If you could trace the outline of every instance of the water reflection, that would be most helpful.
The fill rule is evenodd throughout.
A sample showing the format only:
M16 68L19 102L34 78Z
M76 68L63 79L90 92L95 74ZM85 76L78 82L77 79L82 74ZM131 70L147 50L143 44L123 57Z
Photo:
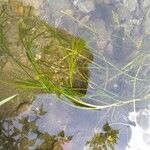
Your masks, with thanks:
M103 127L104 134L103 132L94 134L94 135L91 140L86 143L89 148L89 149L96 150L103 150L107 149L105 150L109 149L114 150L115 146L116 143L117 145L118 137L118 132L119 134L118 130L115 130L110 127L108 123L106 123Z
M0 141L1 145L0 149L21 149L19 150L26 149L44 149L44 150L48 149L52 150L59 149L57 150L66 149L68 146L68 149L73 149L71 148L71 144L70 142L72 138L72 136L65 136L65 134L63 130L58 131L57 135L49 134L45 131L45 132L40 130L39 125L40 125L38 120L41 119L44 114L46 114L42 106L39 106L39 109L33 106L32 107L32 108L29 113L27 110L20 113L19 116L5 119L1 119L0 130L1 128Z
M46 150L48 148L53 150L56 149L72 150L77 149L86 149L89 147L94 150L98 149L97 148L97 142L99 142L98 147L102 145L107 147L107 146L113 149L118 140L118 130L113 129L108 123L103 124L99 122L100 112L95 112L79 110L77 113L77 109L71 107L63 103L59 102L57 96L44 95L40 95L32 104L32 110L20 113L18 116L1 120L1 140L3 150L8 147L10 149L42 149ZM3 142L4 140L8 141L5 145ZM95 136L99 138L95 142ZM44 98L42 102L41 98ZM90 118L90 123L89 121ZM102 137L102 142L101 140Z

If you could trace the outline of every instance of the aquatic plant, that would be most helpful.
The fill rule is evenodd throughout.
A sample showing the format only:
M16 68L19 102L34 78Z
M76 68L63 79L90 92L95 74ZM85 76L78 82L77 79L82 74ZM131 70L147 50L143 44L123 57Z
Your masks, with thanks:
M115 149L115 145L116 145L119 138L118 137L119 131L114 129L110 127L108 123L106 123L103 127L103 131L105 132L95 133L91 140L86 143L86 145L87 145L93 150L106 150L110 149L113 150Z
M36 17L31 7L27 7L22 5L18 6L21 12L17 13L13 11L11 7L7 5L3 5L1 8L0 23L0 45L1 51L5 52L12 60L12 64L15 70L13 73L13 78L4 82L18 86L22 88L37 90L41 92L46 92L55 93L61 97L61 95L71 100L72 103L81 107L90 108L95 108L95 106L84 102L79 98L83 96L86 91L86 87L88 82L88 72L86 68L88 63L88 62L92 61L90 59L89 51L86 47L84 40L66 33L66 32L48 25L47 23L39 19L39 17ZM10 37L9 31L13 29L14 31L14 37ZM76 85L77 81L78 83L83 82L83 90L81 85ZM8 13L12 12L12 16L13 17ZM16 41L18 45L14 45ZM55 49L58 51L53 51L55 46ZM15 71L19 69L19 73ZM52 45L50 44L54 44L54 48ZM56 59L52 58L56 56ZM67 68L61 68L65 66ZM46 45L42 43L46 43ZM59 77L59 73L61 74Z
M144 35L139 39L142 39L138 42L134 41L124 30L124 27L120 23L117 14L114 12L112 12L112 17L113 23L112 25L114 29L114 33L111 34L111 38L113 46L113 52L112 54L115 60L114 60L105 54L107 53L100 49L94 47L90 45L89 47L91 50L93 55L98 62L92 62L92 69L99 73L101 77L99 82L97 85L97 81L90 81L90 85L91 89L95 86L95 91L91 94L86 97L86 98L99 104L100 104L99 109L115 107L122 106L128 104L132 104L135 112L137 102L145 101L149 101L149 83L150 79L148 75L143 76L143 72L145 69L145 65L149 66L149 55L148 48L144 48L148 43L144 46L144 38L148 35ZM83 23L73 16L66 12L62 11L63 14L67 16L71 20L76 21L79 27L84 27L87 31L91 33L92 36L96 36L97 40L101 40L103 36L101 32L97 32L91 27ZM145 85L145 87L138 93L139 89L139 85ZM123 45L124 41L129 42L125 45L127 49L124 49ZM126 57L124 52L129 51L130 48L130 53ZM124 88L123 91L121 86L127 86L127 88ZM119 80L120 80L126 84L122 85ZM119 61L121 54L123 58ZM133 46L129 47L128 48L128 44ZM127 94L119 93L120 91ZM110 85L113 85L111 90ZM116 62L118 58L119 62ZM147 69L147 73L149 72Z

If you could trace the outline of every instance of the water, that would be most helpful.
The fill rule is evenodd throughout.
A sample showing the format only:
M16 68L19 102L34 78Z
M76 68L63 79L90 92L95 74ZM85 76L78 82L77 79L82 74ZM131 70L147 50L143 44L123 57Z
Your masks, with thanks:
M150 144L150 128L149 87L149 67L150 63L149 54L149 33L150 27L149 8L150 4L149 0L137 1L105 0L68 0L56 1L40 0L36 2L37 3L24 0L34 6L37 10L42 19L47 21L51 25L61 28L71 33L79 36L85 39L93 55L93 62L89 64L90 78L86 95L84 99L92 104L105 105L111 105L111 107L95 111L93 110L83 110L72 107L64 103L54 94L44 94L38 95L25 112L17 112L18 116L4 119L3 126L7 131L8 137L14 132L26 138L22 138L18 143L28 143L25 149L36 149L36 146L41 145L43 146L41 149L46 149L42 144L43 139L45 142L49 137L44 136L47 132L49 136L56 135L63 130L66 138L60 136L54 138L56 144L46 143L53 146L54 149L61 149L61 143L64 150L100 150L100 147L94 148L88 146L87 141L91 141L93 136L99 133L104 133L103 126L108 122L112 129L115 129L119 131L117 142L115 145L115 150L149 150ZM22 126L27 124L33 121L32 125L28 127L22 128ZM19 120L22 120L27 117L26 122L19 123ZM73 136L71 140L68 139L69 136ZM32 143L27 139L33 139Z

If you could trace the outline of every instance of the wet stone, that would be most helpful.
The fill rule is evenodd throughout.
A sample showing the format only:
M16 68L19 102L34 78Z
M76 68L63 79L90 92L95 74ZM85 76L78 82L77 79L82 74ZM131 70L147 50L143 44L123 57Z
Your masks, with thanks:
M137 3L137 0L131 0L133 1L129 0L124 0L124 5L127 10L131 12L135 11Z
M118 17L121 23L126 21L127 20L131 17L130 13L126 8L121 5L117 7L117 11Z
M140 0L140 3L143 10L148 7L150 6L150 1L148 0Z
M27 71L26 69L26 73L22 73L23 69L20 73L16 70L22 69L9 58L10 60L3 71L4 74L9 74L5 78L6 80L13 79L14 81L19 80L30 80L27 72L31 75L33 79L38 81L44 77L48 80L53 82L54 85L59 86L70 88L74 91L85 94L88 84L89 71L88 70L88 65L92 59L92 55L87 47L86 42L82 38L72 35L64 30L56 28L47 24L47 23L40 19L40 17L35 15L37 14L32 7L31 14L29 18L23 18L23 11L18 11L18 7L22 9L28 13L30 7L22 5L21 3L15 3L12 1L11 5L6 7L9 11L6 13L10 13L13 16L10 20L12 24L5 24L5 28L7 25L8 31L5 38L9 41L8 48L12 47L11 48L11 55L20 63L26 66ZM34 39L32 44L33 44L32 51L35 63L39 66L41 73L37 75L31 62L30 61L29 56L26 52L27 48L24 44L25 36L30 39L30 37ZM11 71L17 78L11 76ZM25 34L22 36L18 35L20 31L20 34ZM25 19L29 19L29 22L26 22ZM20 24L21 28L18 28L18 24ZM70 62L75 63L70 65ZM28 68L33 68L31 69L27 69ZM28 33L28 29L30 30Z
M24 113L24 112L29 113L30 109L31 111L32 104L28 102L23 102L25 103L21 103L18 107L16 113L17 111L17 115Z
M74 4L77 8L78 6L78 9L85 13L88 13L95 10L95 5L94 0L76 0L75 2L74 0Z
M150 30L149 26L150 22L150 8L147 8L145 11L145 16L143 20L143 27L144 25L145 34L150 34Z

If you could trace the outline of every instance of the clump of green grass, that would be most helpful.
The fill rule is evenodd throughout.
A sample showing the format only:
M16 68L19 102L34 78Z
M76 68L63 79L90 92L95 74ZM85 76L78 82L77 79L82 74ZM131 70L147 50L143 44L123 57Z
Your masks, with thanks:
M81 99L84 95L86 89L84 89L84 93L80 92L81 91L73 87L76 81L77 80L82 81L83 79L85 83L88 83L88 73L86 68L88 64L91 60L87 56L91 55L86 47L85 41L79 38L66 33L65 31L50 26L45 22L40 20L39 17L35 16L32 8L21 5L19 6L22 11L20 12L14 12L13 10L12 16L8 13L11 12L13 8L10 6L4 5L6 6L2 6L0 14L0 49L6 53L12 61L12 64L15 63L15 67L13 71L13 79L6 81L12 84L25 89L37 90L40 92L44 92L53 93L57 94L60 98L65 97L74 105L86 108L90 108L95 109L95 106L82 101ZM84 74L86 71L86 79L82 77L82 71L82 67L85 69ZM13 37L10 37L9 32L13 28L15 35L10 35ZM79 71L81 75L78 75L79 79L75 77ZM63 79L60 77L56 78L60 72ZM86 59L83 59L81 56L85 54ZM19 45L15 46L15 41ZM80 66L78 65L78 61L82 65ZM57 45L52 46L53 43ZM85 85L83 88L87 88ZM22 58L19 56L23 55ZM55 55L58 55L57 58ZM44 57L48 56L48 58ZM56 57L56 59L52 58ZM76 87L78 88L78 84Z

